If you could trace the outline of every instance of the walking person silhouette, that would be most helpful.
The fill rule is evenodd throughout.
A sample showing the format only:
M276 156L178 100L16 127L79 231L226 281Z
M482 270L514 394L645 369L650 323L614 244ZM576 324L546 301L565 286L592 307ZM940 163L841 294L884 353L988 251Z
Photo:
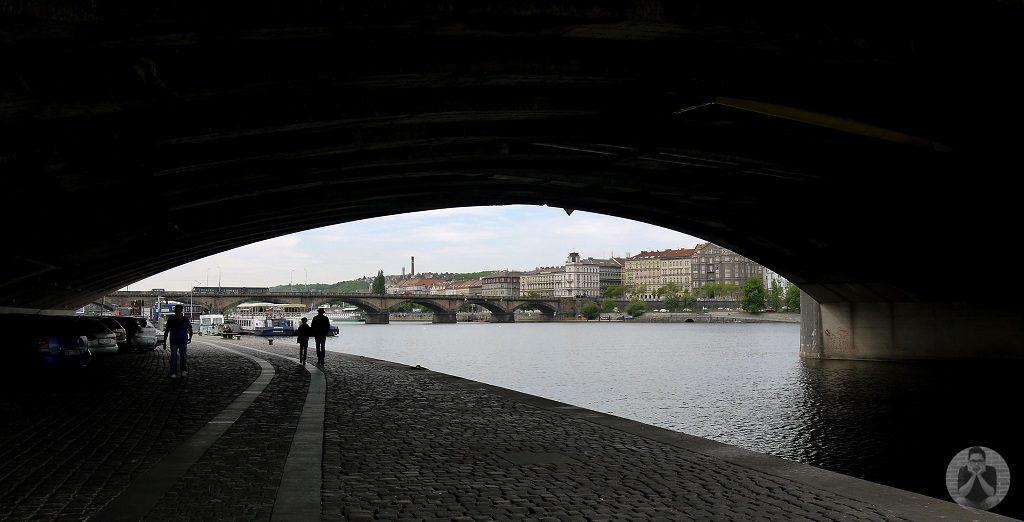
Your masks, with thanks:
M325 357L325 346L326 338L330 331L330 323L329 319L325 314L324 308L318 308L318 315L313 318L311 322L311 332L315 340L316 353L317 357L317 364L323 366Z
M307 322L307 317L301 317L301 323L296 332L300 351L300 363L304 365L306 364L309 337L311 336L311 328Z

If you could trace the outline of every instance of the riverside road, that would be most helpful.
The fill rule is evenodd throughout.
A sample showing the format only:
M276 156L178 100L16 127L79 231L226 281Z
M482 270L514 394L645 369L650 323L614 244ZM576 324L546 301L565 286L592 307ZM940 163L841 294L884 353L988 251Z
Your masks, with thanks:
M197 336L191 347L191 375L179 382L169 382L166 351L118 355L77 374L25 376L5 381L0 432L0 519L180 520L185 519L262 520L620 520L1007 520L997 515L969 510L954 504L636 422L415 367L329 351L323 371L298 364L292 339L281 339L270 346L265 339L223 340Z

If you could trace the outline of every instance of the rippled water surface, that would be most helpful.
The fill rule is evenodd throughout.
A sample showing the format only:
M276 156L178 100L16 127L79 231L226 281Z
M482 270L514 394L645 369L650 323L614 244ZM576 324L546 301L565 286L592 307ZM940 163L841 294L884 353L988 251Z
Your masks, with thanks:
M979 445L995 449L1007 460L1012 474L1024 435L1015 421L1020 412L1021 372L1016 364L928 364L802 360L798 355L799 325L783 323L735 324L569 323L464 324L446 325L394 323L387 325L343 324L340 338L328 338L328 349L413 365L576 405L802 462L945 499L944 472L951 458L966 446ZM1020 517L1013 489L996 511Z

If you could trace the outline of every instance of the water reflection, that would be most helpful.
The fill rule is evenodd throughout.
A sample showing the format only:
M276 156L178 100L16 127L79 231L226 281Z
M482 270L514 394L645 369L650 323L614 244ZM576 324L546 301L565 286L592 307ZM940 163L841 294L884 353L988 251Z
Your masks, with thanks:
M909 363L801 360L798 384L802 392L800 403L790 412L804 416L793 431L792 458L828 469L936 497L948 499L944 478L950 459L964 448L977 445L994 448L1006 458L1012 472L1024 473L1021 446L1024 436L1019 423L1022 365L1017 363ZM993 511L1020 517L1022 513L1020 494L1011 488L1009 497Z

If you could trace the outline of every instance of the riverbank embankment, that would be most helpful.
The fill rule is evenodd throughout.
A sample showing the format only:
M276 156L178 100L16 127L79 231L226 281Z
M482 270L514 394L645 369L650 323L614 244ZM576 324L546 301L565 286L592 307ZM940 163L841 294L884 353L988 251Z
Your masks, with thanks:
M739 311L717 311L706 313L682 313L660 312L649 312L629 320L633 322L666 323L679 322L710 323L754 323L767 322L800 323L800 313L751 313Z

